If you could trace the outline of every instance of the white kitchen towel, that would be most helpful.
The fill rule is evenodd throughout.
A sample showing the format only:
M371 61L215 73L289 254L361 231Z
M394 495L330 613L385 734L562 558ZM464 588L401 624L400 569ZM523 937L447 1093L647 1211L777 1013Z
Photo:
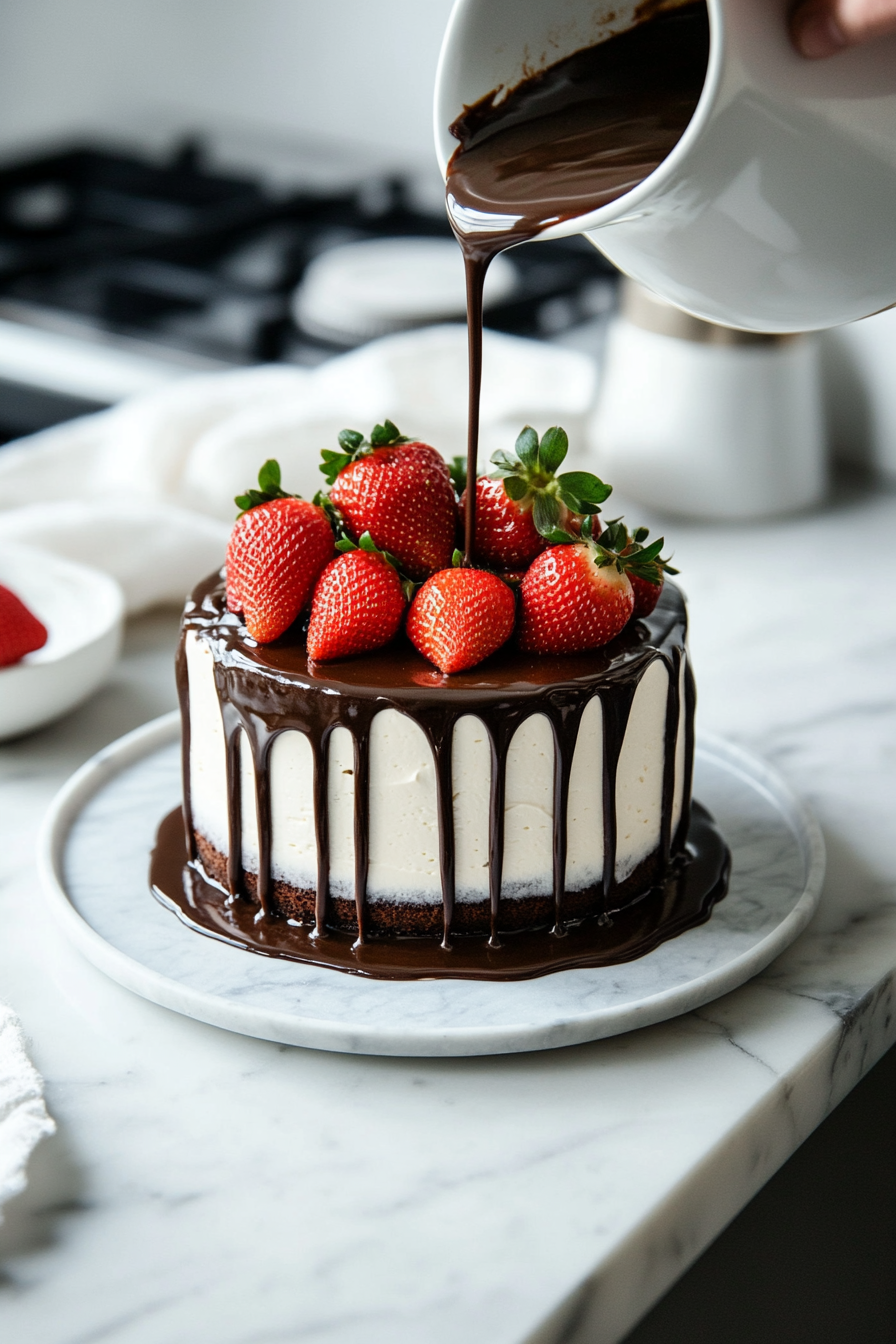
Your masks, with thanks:
M312 371L276 365L185 378L100 413L34 435L0 450L0 538L40 546L106 570L122 584L131 613L162 602L179 602L201 576L221 564L234 511L233 496L254 484L260 464L270 456L281 461L284 488L309 498L321 487L320 448L335 445L338 431L347 426L366 431L388 416L405 432L434 444L448 458L465 452L467 347L465 327L445 325L388 337L331 360ZM497 447L510 448L525 422L543 429L560 422L569 432L575 457L596 392L596 368L588 356L539 342L486 331L481 426L481 465Z
M2 1221L2 1205L26 1188L27 1180L27 1165L30 1155L39 1141L55 1132L55 1123L47 1113L43 1098L43 1081L28 1057L20 1022L11 1008L0 1002L0 1221Z

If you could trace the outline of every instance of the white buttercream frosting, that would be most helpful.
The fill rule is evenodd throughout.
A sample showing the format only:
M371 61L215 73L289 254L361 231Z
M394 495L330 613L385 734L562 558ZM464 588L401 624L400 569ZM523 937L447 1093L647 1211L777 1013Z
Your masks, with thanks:
M370 737L370 779L368 900L422 903L441 902L435 770L432 753L421 727L401 712L387 707L374 716ZM549 895L552 889L554 746L549 719L536 712L519 726L509 748L506 770L503 896ZM617 842L616 877L621 881L655 850L660 840L666 716L670 677L659 658L645 672L635 694L617 770L616 795ZM186 636L191 728L190 767L194 826L223 854L229 850L224 734L210 647L190 630ZM304 890L316 888L317 860L313 810L313 769L311 747L301 732L287 730L276 739L269 755L273 876ZM488 829L491 762L487 733L479 718L467 714L455 726L453 749L453 790L457 901L482 901L488 897ZM578 890L600 882L603 866L603 727L600 700L595 695L582 716L572 765L567 814L567 890ZM340 726L330 736L328 760L328 806L331 894L351 898L354 890L354 751L350 730ZM258 828L251 752L241 733L242 861L247 872L258 871ZM685 767L685 714L682 706L675 745L674 827L682 814Z

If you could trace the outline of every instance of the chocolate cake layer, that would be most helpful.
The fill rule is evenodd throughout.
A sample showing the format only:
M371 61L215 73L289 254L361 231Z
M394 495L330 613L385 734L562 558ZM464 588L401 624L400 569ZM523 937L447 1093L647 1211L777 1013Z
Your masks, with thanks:
M613 916L590 916L569 926L563 935L544 929L509 932L498 939L474 934L453 938L448 946L432 937L369 937L360 943L353 933L330 929L320 933L308 925L295 927L282 918L257 918L257 907L248 898L227 898L219 886L209 882L196 862L187 863L183 818L180 808L166 816L160 827L149 873L154 894L192 930L261 955L303 962L379 979L457 978L483 980L509 980L529 978L569 968L613 965L646 955L661 943L706 920L727 889L730 859L725 842L705 810L695 803L691 818L686 855L670 865L660 886L649 890Z
M368 937L441 936L444 927L442 906L421 900L417 902L378 900L367 904L365 930ZM524 929L551 928L554 912L553 899L546 896L527 895L499 898L497 925L498 934ZM312 888L301 889L284 880L274 878L271 895L273 916L310 927L315 927L316 893ZM652 854L615 888L613 908L605 913L615 914L661 880L659 853ZM452 930L454 934L489 933L492 925L489 901L473 902L456 902ZM572 923L605 911L600 885L563 894L564 919ZM202 834L194 830L197 857L206 876L226 890L228 875L228 859ZM329 896L325 927L352 933L358 929L355 903L344 898ZM244 869L244 898L258 909L258 874Z

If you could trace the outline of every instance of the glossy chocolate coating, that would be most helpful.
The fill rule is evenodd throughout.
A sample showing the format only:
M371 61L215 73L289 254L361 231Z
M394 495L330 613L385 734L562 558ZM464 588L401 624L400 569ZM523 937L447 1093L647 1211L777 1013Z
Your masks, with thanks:
M708 865L688 877L694 693L690 669L685 665L685 754L684 805L675 836L670 832L682 661L685 657L686 614L680 591L667 582L654 614L630 623L612 644L582 655L543 657L506 648L468 672L446 676L435 670L402 636L389 648L358 658L314 665L295 629L268 646L248 639L241 619L226 610L223 580L215 574L198 586L186 610L177 670L184 722L184 822L187 847L174 862L169 821L155 859L156 887L198 925L264 951L318 961L325 942L327 963L357 970L359 956L367 974L466 974L469 957L453 957L441 971L436 939L370 939L366 890L369 822L369 735L374 714L385 708L398 709L421 727L434 753L439 820L443 951L476 943L472 935L452 933L455 911L451 750L455 723L467 713L482 721L491 747L489 875L490 952L475 974L496 974L503 853L504 788L507 753L516 728L533 713L547 715L554 737L553 927L533 934L530 943L510 935L517 952L507 963L509 975L537 974L560 964L593 964L640 954L627 948L658 940L706 915L724 887L724 842L716 844ZM643 888L615 882L616 771L632 701L643 674L659 658L668 671L661 838L652 862L653 904L641 910L650 930L615 941L596 918L570 921L565 881L567 794L578 729L586 704L599 695L603 714L604 873L597 909L603 917L643 903ZM278 917L270 868L271 836L268 758L277 734L296 729L308 737L313 756L318 878L313 936ZM184 641L189 630L211 646L227 747L230 836L226 891L200 870L190 809L189 694ZM336 726L350 727L354 741L355 793L355 911L354 960L341 950L344 936L333 928L329 898L326 778L328 738ZM253 752L259 823L260 870L250 895L243 875L238 751L241 728ZM413 943L428 946L410 969L406 952L383 950ZM170 875L188 862L186 887ZM257 900L267 918L256 924ZM377 954L357 950L376 943ZM590 937L574 931L588 925Z
M242 899L227 900L221 888L208 881L200 866L187 863L181 809L171 812L161 824L152 858L150 880L156 897L194 930L262 955L320 965L367 977L385 979L456 978L507 980L531 978L558 970L616 964L643 956L665 941L705 921L726 893L730 860L726 844L704 809L694 804L687 855L671 866L663 882L610 918L592 916L568 928L562 936L546 929L504 934L497 948L485 935L456 937L448 947L431 938L372 939L360 944L346 932L328 931L319 937L311 927L292 927L284 920L256 920L257 907Z

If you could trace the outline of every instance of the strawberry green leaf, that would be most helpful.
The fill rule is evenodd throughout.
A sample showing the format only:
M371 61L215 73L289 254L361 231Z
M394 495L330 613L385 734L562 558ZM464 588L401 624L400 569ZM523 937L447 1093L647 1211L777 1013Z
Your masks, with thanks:
M562 489L567 489L584 502L594 505L599 505L605 502L612 492L612 487L605 483L592 473L581 471L573 471L564 473L558 477L558 482Z
M264 463L259 472L258 479L260 489L265 492L274 494L281 489L281 472L279 464L275 459L269 459Z
M538 453L538 461L544 470L553 473L560 465L567 455L569 444L568 437L565 431L559 427L553 427L548 429L542 437L541 444Z
M465 457L455 456L451 461L449 468L449 475L457 495L460 496L466 487L467 481L467 470Z
M319 466L319 470L323 473L328 484L332 485L341 471L355 459L351 453L340 453L327 449L321 449L322 461Z
M338 433L338 441L340 445L346 453L352 454L364 443L364 436L358 431L348 429L344 429Z
M538 434L531 426L526 426L517 438L515 446L518 457L524 466L531 468L536 466L539 454Z
M533 504L533 520L537 531L543 536L547 536L558 526L560 514L559 503L556 497L539 491L535 496Z
M637 543L642 544L647 538L649 534L649 529L643 526L636 529L633 535L633 540Z
M374 447L388 446L398 443L408 441L406 436L402 436L396 425L387 418L382 425L376 424L370 434L370 444Z
M520 467L520 461L501 450L499 450L492 455L491 462L498 468L499 474L512 473L516 473Z
M258 477L259 489L251 489L236 497L234 501L240 511L240 516L248 510L276 499L284 498L300 498L284 491L280 486L281 476L279 463L274 459L269 459L260 468Z
M655 560L659 555L664 544L664 538L660 538L644 549L636 552L637 560L641 563Z
M557 527L548 532L541 534L553 545L576 543L576 538L564 529Z
M525 480L516 475L510 475L504 478L503 484L505 493L511 500L518 501L522 500L528 492L528 486Z
M464 559L463 552L456 547L452 554L452 567L462 567Z
M628 532L619 518L606 523L601 538L601 545L607 551L619 552L628 544Z
M564 485L560 485L559 496L571 511L583 515L592 515L600 512L600 506L586 501L575 494Z
M369 531L365 531L361 536L357 545L347 537L336 543L336 548L342 552L346 552L357 549L378 557L395 569L399 570L399 562L392 554L378 547Z

